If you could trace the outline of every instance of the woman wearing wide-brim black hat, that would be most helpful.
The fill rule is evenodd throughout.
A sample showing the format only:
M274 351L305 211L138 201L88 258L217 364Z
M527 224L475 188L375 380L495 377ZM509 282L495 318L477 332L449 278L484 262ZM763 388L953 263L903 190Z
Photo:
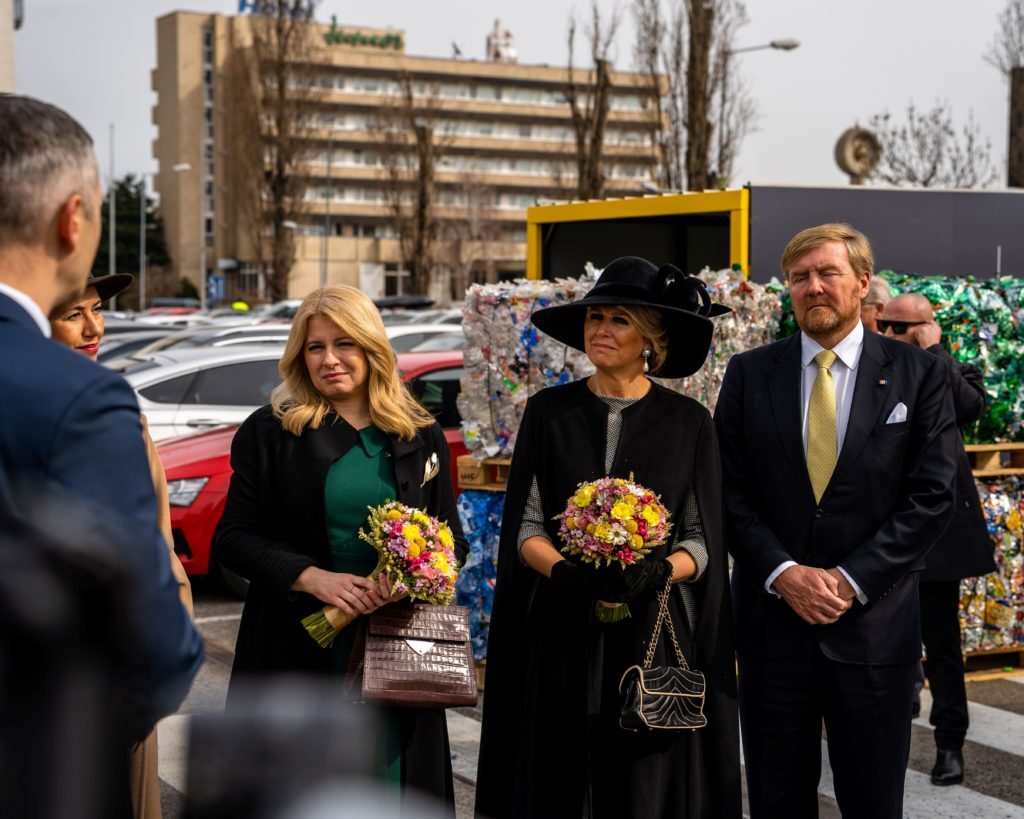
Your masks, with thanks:
M505 500L489 646L477 793L477 814L494 817L616 817L644 819L741 816L739 747L733 639L721 510L719 459L710 413L699 403L653 382L650 375L678 378L697 372L707 359L715 317L727 310L712 302L703 283L668 264L660 268L643 259L626 256L609 263L586 298L535 312L532 320L541 331L587 354L597 371L588 378L539 392L529 400L516 440ZM669 541L632 566L597 569L562 556L556 520L580 483L606 476L629 478L660 495L673 525ZM619 727L620 680L625 669L642 661L659 612L656 594L672 578L668 612L689 666L705 673L705 728L627 732ZM631 616L611 622L599 615L598 601L627 604ZM657 642L654 666L676 664L665 637Z

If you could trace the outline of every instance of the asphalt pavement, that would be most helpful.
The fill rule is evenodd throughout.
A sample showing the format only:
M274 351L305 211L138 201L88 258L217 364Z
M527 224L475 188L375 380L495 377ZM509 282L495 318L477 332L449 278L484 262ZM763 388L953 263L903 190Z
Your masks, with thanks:
M939 788L931 785L928 775L936 755L928 719L931 702L927 689L923 694L921 716L913 722L910 764L907 774L904 816L908 818L980 817L987 819L1024 819L1024 670L1009 674L991 674L967 678L971 728L964 752L967 773L964 786ZM224 703L243 602L210 582L194 583L196 622L206 641L207 659L180 711L160 723L160 766L161 788L166 819L182 816L185 790L189 715L221 711ZM451 710L448 717L455 776L457 819L471 819L479 732L480 708ZM823 741L823 772L819 790L820 816L826 819L839 818L825 746Z

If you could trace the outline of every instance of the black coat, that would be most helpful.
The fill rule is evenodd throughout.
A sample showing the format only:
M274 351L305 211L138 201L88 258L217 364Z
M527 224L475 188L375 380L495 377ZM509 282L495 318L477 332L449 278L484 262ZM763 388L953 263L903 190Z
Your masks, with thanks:
M291 592L291 587L303 570L313 565L330 570L332 564L326 526L324 492L329 467L352 447L359 436L349 424L332 414L319 429L306 429L299 437L286 432L268 405L256 411L240 426L231 447L232 476L223 515L215 533L214 554L224 566L251 581L239 628L231 684L245 676L279 672L332 673L332 652L320 648L305 631L300 621L324 605L309 594ZM410 442L391 436L389 452L394 461L398 500L447 522L454 535L459 563L466 561L467 548L456 509L451 479L449 450L439 424L420 430ZM443 710L410 710L403 712L403 777L406 783L451 802L453 785ZM421 486L425 463L433 452L439 457L438 476Z
M612 777L628 794L624 817L737 817L741 816L734 655L725 553L722 536L719 462L712 424L707 411L697 402L656 385L646 396L622 412L623 423L611 475L633 479L660 494L674 521L681 521L684 502L691 485L696 489L709 556L707 572L695 586L697 627L689 648L691 665L707 675L706 726L702 730L615 735L616 759L596 760L588 773L588 696L593 600L553 594L548 581L522 563L518 551L518 532L532 477L536 474L549 538L558 545L557 525L549 519L563 511L577 484L604 476L608 407L581 381L539 392L529 402L516 441L503 516L495 596L489 640L486 686L477 788L477 813L489 817L579 817L585 782L595 777ZM657 609L653 594L630 602L630 662L641 662ZM677 633L686 634L685 615L679 595L671 597L671 612ZM654 664L670 661L662 639ZM667 554L667 544L651 554L654 560Z
M848 426L836 468L820 502L816 503L807 470L801 431L801 338L800 334L731 358L714 415L721 449L729 547L735 561L732 581L739 651L767 657L785 657L795 652L806 638L815 639L824 654L836 661L861 664L889 664L915 661L920 655L918 580L928 552L952 520L957 460L963 449L956 428L946 362L914 346L866 332L856 378ZM868 598L866 606L858 602L834 624L811 626L763 586L772 572L786 560L827 569L843 564ZM906 421L886 423L898 402L907 406Z
M994 545L988 532L976 485L966 453L961 447L957 466L955 514L947 530L927 555L926 566L921 578L922 582L939 581L957 581L963 578L982 576L995 570ZM947 361L957 424L961 429L981 416L985 408L986 394L981 372L972 365L956 361L938 344L927 350Z

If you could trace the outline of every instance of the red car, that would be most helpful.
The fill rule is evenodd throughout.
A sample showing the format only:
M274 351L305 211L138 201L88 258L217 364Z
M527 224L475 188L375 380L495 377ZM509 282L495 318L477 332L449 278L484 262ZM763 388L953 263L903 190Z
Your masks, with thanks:
M190 576L208 575L217 562L210 552L213 533L221 516L231 475L230 446L237 426L219 428L193 435L166 440L156 445L167 476L175 550ZM453 485L457 486L457 458L467 452L460 431L461 419L456 405L463 369L463 353L459 351L407 353L398 355L398 367L403 379L442 425L450 449ZM222 578L233 588L240 588L235 578L219 569Z

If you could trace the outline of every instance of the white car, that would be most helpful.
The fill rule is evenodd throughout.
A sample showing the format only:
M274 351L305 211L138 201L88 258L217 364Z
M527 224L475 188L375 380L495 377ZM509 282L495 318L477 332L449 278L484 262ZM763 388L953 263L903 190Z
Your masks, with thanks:
M281 347L257 347L197 348L166 351L130 360L121 371L138 396L141 411L147 416L150 432L154 441L179 436L222 425L242 423L256 408L269 402L271 392L281 380L278 369Z
M449 324L419 324L386 325L385 329L393 350L397 353L408 352L428 341L443 336L455 346L446 346L441 349L461 349L464 343L464 335L460 326Z

